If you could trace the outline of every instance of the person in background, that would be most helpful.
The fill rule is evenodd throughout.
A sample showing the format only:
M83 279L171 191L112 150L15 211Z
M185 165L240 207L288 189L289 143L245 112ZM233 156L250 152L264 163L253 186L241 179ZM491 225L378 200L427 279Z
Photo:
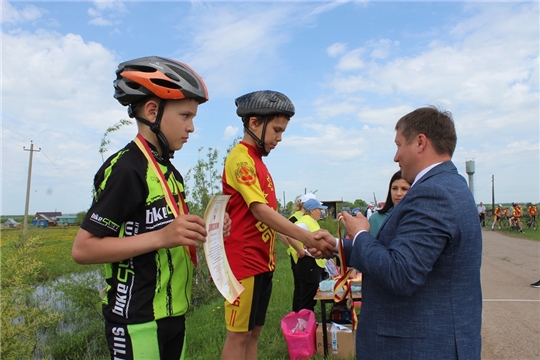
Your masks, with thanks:
M536 203L531 203L531 204L528 209L528 213L530 218L536 220L537 212L537 210Z
M365 215L368 220L372 215L373 213L373 209L374 205L371 203L369 204L368 205L366 211L366 215Z
M506 219L510 219L509 208L504 208L503 213L503 217Z
M305 247L300 243L302 247L303 256L298 256L296 266L294 272L294 282L295 284L293 296L293 311L297 312L303 309L314 310L316 302L314 298L318 289L326 263L326 259L315 259ZM313 198L308 200L304 204L305 213L296 223L296 225L311 232L315 232L320 229L318 222L321 218L322 210L327 209L327 206L322 205L318 200ZM293 254L294 258L298 254Z
M478 208L477 206L477 210L480 222L482 227L484 227L485 223L485 213L486 209L482 202L480 202Z
M301 243L292 238L286 236L282 234L278 234L283 243L287 246L287 253L290 257L291 265L291 270L293 275L294 287L296 289L298 285L296 282L295 270L298 259L304 257L305 253ZM297 198L294 204L293 209L293 214L288 218L291 223L295 224L305 213L304 204L307 200L317 198L313 193L307 193ZM294 305L294 299L293 302Z
M369 221L362 215L352 216L344 212L342 220L353 240L343 240L347 264L363 272L362 305L356 333L356 359L369 360L435 359L442 360L481 360L482 295L480 270L482 258L482 232L478 222L476 205L466 180L459 174L451 159L457 144L457 137L451 113L432 107L425 107L414 110L397 121L395 141L397 148L394 161L399 163L403 178L413 185L394 209L375 238L370 233Z
M277 201L274 182L263 160L281 141L290 119L295 113L294 105L288 97L276 91L265 90L248 93L236 99L237 115L241 117L244 129L243 139L231 150L226 159L222 178L223 194L231 196L226 206L232 220L230 235L224 239L225 252L233 274L244 287L243 292L232 304L225 300L224 305L227 334L222 353L222 360L257 360L258 340L264 325L272 291L272 279L276 264L275 252L276 232L300 241L309 248L317 248L320 252L316 256L332 257L336 251L334 238L328 231L320 230L314 233L303 229L293 224L277 212Z
M494 214L494 218L491 229L493 232L495 226L498 226L498 229L501 230L500 222L502 217L502 205L500 204L499 203L497 207L495 210Z
M520 232L522 233L524 232L522 226L521 218L523 215L522 207L516 202L512 202L512 216L511 221L513 225L514 226L518 226Z
M410 188L410 184L406 180L402 178L401 171L397 171L392 177L390 181L386 201L383 207L369 218L370 230L370 234L375 237L384 221L394 208L400 201Z

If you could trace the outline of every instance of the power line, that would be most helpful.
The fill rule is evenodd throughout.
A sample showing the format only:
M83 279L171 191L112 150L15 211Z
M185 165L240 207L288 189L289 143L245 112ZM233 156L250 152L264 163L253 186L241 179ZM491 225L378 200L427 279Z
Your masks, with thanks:
M42 149L42 151L43 155L48 159L55 168L63 177L63 178L58 177L55 173L49 170L45 165L40 162L40 164L44 166L53 176L60 180L60 181L72 186L76 189L79 190L79 188L71 178L64 173L62 171L46 154ZM67 180L69 181L69 183L64 181Z

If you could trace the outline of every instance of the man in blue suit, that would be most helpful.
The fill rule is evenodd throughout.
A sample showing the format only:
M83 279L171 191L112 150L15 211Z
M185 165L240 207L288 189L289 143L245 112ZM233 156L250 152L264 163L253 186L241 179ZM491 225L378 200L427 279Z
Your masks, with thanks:
M412 186L383 224L375 238L369 234L369 223L363 215L352 216L344 213L342 219L348 234L355 234L353 241L344 240L347 264L360 270L363 274L362 294L363 298L357 331L356 347L358 359L384 360L389 359L409 360L481 359L481 325L482 299L480 277L482 238L475 202L465 180L458 172L451 160L456 144L457 138L451 114L432 107L418 109L402 117L395 126L397 151L393 161L399 163L403 176Z

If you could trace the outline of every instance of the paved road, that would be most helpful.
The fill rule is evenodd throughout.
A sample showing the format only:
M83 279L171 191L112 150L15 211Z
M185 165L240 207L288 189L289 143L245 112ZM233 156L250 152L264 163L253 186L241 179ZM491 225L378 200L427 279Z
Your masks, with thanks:
M483 339L482 360L491 360L508 359L515 360L540 360L540 288L531 288L530 284L540 279L540 242L509 237L497 232L483 230L483 260L481 269L483 294L483 320L482 335Z

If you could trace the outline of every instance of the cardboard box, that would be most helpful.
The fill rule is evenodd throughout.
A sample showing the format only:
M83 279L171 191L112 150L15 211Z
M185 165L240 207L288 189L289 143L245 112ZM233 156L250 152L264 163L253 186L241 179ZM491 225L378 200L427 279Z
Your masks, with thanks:
M331 332L332 323L327 323L327 333L328 355L330 357L338 359L349 359L355 356L356 350L355 343L356 333L352 329L352 324L340 325L347 327L350 332L340 331ZM316 336L317 354L324 356L322 324L320 322L317 326Z

